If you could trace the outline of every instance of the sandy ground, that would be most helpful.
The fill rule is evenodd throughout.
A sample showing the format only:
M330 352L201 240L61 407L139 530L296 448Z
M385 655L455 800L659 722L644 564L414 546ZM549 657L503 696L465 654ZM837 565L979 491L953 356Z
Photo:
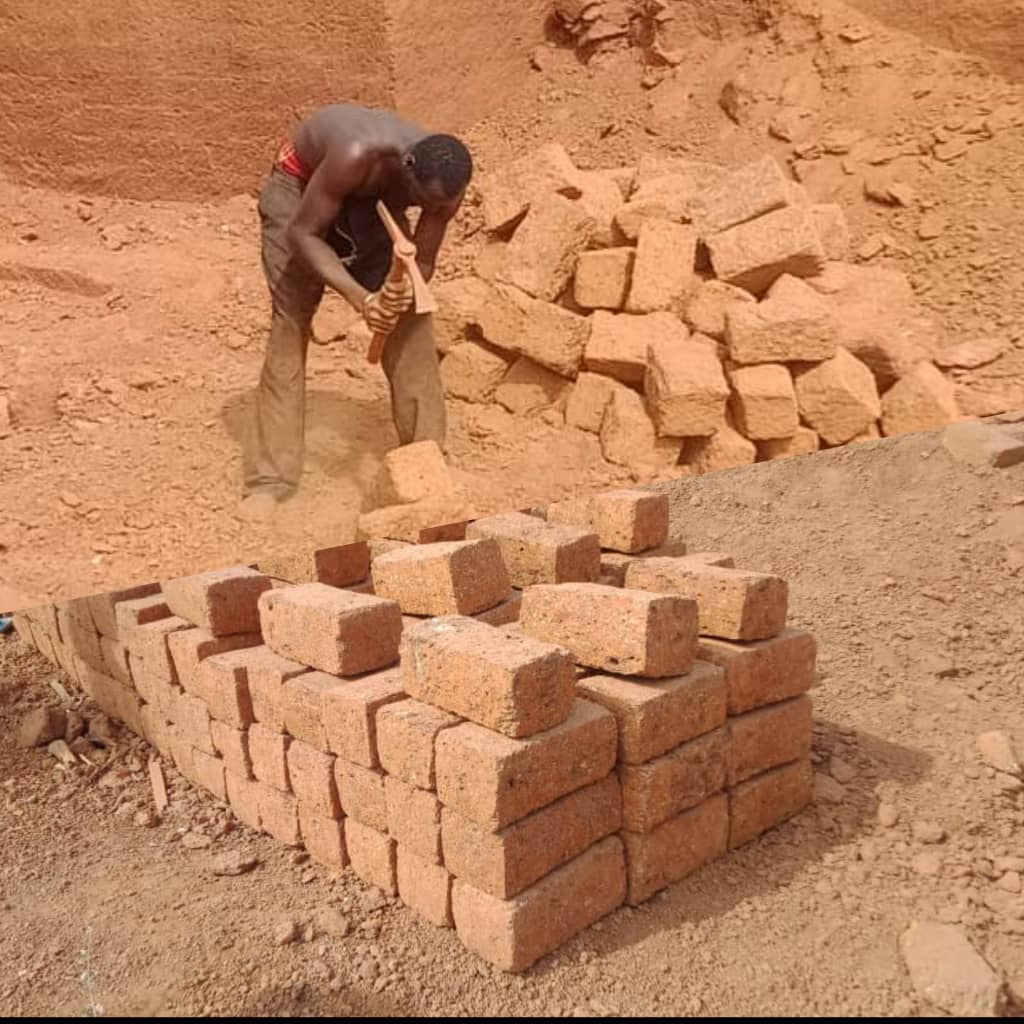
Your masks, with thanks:
M0 398L9 400L13 427L0 444L0 604L17 605L252 559L272 549L347 542L385 452L396 443L383 376L345 341L312 348L309 372L308 469L301 492L270 528L241 524L233 516L240 489L240 446L260 367L268 314L252 194L215 204L144 203L34 191L0 181ZM635 52L623 51L583 66L569 49L544 50L529 100L478 126L468 136L481 171L550 139L563 141L580 167L626 165L645 152L682 152L731 164L772 153L786 163L817 147L818 159L798 161L812 194L842 203L852 226L854 249L883 247L870 261L902 268L947 340L987 340L996 354L979 367L958 371L961 405L975 415L1024 406L1024 222L1021 218L1024 124L1019 83L992 74L977 58L938 50L832 0L814 17L786 17L771 34L721 43L691 39L683 65L646 75ZM629 478L602 459L596 438L539 417L518 420L499 409L450 402L451 462L480 513L557 499L573 491ZM454 230L439 273L446 277L469 267L480 244L479 213L470 205ZM865 195L865 180L880 171L907 184L915 197L907 207L882 206ZM756 101L740 125L726 117L717 101L725 82L740 79ZM316 328L324 339L336 335L345 318L341 299L330 297ZM769 131L774 118L801 110L799 139L784 142ZM858 142L846 155L831 153L836 136ZM862 28L854 44L840 34L852 23Z
M1020 670L1024 633L1017 600L1024 568L1024 467L978 471L953 462L934 434L921 434L677 482L670 486L674 527L693 548L730 551L739 565L782 574L791 581L791 623L814 630L821 650L814 753L820 775L844 779L836 791L789 824L635 910L622 909L518 979L497 974L464 951L452 934L438 932L350 878L335 879L243 828L227 832L224 809L175 781L169 817L152 830L132 824L135 811L150 805L144 747L127 742L113 758L115 786L61 771L46 754L0 743L0 909L0 957L9 968L0 984L0 1009L13 1014L278 1014L925 1015L899 956L899 938L911 921L934 918L958 922L1013 991L1024 993L1024 896L997 858L1023 856L1024 800L1019 792L1003 793L975 750L976 734L998 728L1024 741ZM8 737L24 710L55 699L47 684L54 672L15 640L0 640L0 736ZM278 929L317 921L327 907L347 919L345 938L314 927L312 941L277 947ZM211 859L223 852L244 851L260 859L255 871L239 877L213 877ZM899 820L888 828L878 820L881 802L895 808Z

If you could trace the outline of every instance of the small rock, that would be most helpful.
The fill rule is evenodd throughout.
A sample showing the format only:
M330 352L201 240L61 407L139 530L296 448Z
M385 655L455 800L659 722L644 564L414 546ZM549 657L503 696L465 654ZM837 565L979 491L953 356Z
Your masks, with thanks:
M879 823L886 828L890 828L894 826L898 823L900 817L900 813L896 806L890 803L883 803L879 806L877 814Z
M999 730L994 730L980 734L976 738L976 746L985 764L998 771L1013 775L1019 775L1021 771L1021 766L1017 758L1012 739L1007 732Z
M991 363L1000 357L1008 349L1008 341L996 338L982 338L960 342L947 347L938 352L935 357L935 363L945 369L955 368L972 369Z
M1022 888L1021 875L1018 871L1008 871L999 878L996 884L999 888L1007 892L1014 893L1020 893Z
M855 768L848 762L838 757L832 756L829 762L829 772L834 779L838 782L845 785L853 780L857 773Z
M235 876L244 874L254 869L258 863L258 859L251 854L241 851L231 851L215 858L212 864L213 874L217 876Z
M939 855L930 853L921 853L912 858L911 865L914 871L920 875L932 877L939 875L942 868L943 860Z
M134 825L145 828L152 828L156 826L159 820L156 814L152 808L143 808L135 813L134 818Z
M33 708L22 720L19 726L16 741L18 747L27 748L45 746L57 739L64 737L66 726L66 714L62 709L51 707Z
M925 821L915 821L912 826L912 833L915 839L920 842L926 844L937 844L942 842L946 836L945 830L940 826L933 822Z
M919 238L923 240L932 240L941 236L945 229L945 218L940 214L934 211L929 211L922 218L919 224L917 232Z
M283 947L294 943L299 940L301 933L301 928L299 923L291 918L282 918L276 924L274 930L274 942L276 946Z
M315 931L337 938L345 938L351 931L351 925L347 917L336 908L330 907L322 907L317 912L314 918Z
M844 787L831 776L820 773L815 773L814 784L814 801L837 804L842 803L846 795Z
M212 843L210 837L201 833L191 831L184 834L181 840L181 844L185 849L194 850L209 848Z
M901 950L914 987L920 998L954 1016L997 1016L1003 1005L1003 987L999 977L973 947L963 930L957 925L929 921L913 923L901 937Z
M292 864L298 866L307 863L309 860L309 854L304 851L294 851L292 854L290 859Z

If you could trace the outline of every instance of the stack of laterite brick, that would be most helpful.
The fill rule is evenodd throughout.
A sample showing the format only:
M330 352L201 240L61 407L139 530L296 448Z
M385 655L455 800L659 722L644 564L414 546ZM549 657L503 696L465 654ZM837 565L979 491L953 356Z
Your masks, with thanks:
M345 546L309 556L214 572L28 612L17 619L18 632L63 668L111 714L142 734L188 778L230 805L240 820L338 870L347 866L439 927L454 927L465 945L504 970L521 971L626 901L634 905L797 812L810 798L811 687L816 647L810 634L785 628L787 585L777 577L737 570L723 555L691 554L668 538L668 499L652 492L625 489L556 504L543 516L514 513L473 521L454 540Z

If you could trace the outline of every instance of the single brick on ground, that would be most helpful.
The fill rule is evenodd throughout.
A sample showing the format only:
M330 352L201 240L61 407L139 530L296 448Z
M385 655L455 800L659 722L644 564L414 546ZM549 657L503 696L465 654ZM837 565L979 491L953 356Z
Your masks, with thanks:
M412 697L516 739L549 729L565 721L573 704L575 679L571 654L560 647L512 632L506 627L491 627L468 618L438 617L407 630L403 642L402 668L405 691Z

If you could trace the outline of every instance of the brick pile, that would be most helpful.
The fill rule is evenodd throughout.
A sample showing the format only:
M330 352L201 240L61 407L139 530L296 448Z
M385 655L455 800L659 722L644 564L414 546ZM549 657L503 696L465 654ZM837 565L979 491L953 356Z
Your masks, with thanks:
M735 169L682 158L644 157L636 167L583 171L574 166L565 149L554 142L481 179L478 198L486 238L473 275L438 284L438 338L447 397L469 403L497 403L513 414L564 418L566 426L598 435L605 460L658 477L715 470L936 426L959 419L954 381L937 368L939 332L919 311L907 278L898 271L848 263L849 235L841 208L817 202L769 156Z
M112 716L143 736L189 780L229 805L240 821L340 872L347 868L439 927L453 928L466 947L503 970L520 972L622 904L635 905L797 813L811 799L811 701L816 646L810 634L787 628L787 584L775 576L738 569L726 555L687 552L682 541L670 539L668 497L643 490L617 490L559 503L539 515L513 513L472 521L455 541L357 543L255 568L242 566L32 610L16 615L16 629Z

